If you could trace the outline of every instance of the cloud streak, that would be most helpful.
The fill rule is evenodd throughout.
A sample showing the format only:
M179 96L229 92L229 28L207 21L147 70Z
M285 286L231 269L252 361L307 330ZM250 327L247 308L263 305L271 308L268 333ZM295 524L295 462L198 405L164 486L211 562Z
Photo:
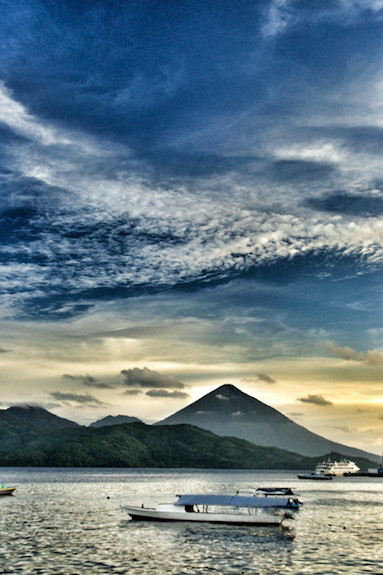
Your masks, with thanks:
M321 395L311 394L307 395L309 396L298 398L297 401L299 401L303 403L307 403L312 404L319 406L330 406L334 404L330 401L326 399Z
M96 406L100 407L109 405L88 394L69 393L59 392L51 392L50 395L53 399L67 403L73 404L80 407L89 406Z
M160 389L154 389L147 392L146 391L146 396L153 398L184 399L188 398L191 396L189 394L185 392L175 391L170 392L166 390Z
M95 378L89 375L88 374L84 376L80 375L75 375L65 374L61 377L66 380L78 383L82 385L102 389L112 389L113 387L112 385L99 381Z

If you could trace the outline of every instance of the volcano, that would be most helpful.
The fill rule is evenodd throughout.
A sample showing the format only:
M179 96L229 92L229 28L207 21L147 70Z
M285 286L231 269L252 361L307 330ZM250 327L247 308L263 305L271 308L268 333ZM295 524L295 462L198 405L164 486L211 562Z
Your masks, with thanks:
M230 384L225 384L214 390L188 406L154 425L173 425L185 423L209 430L220 436L232 436L247 440L259 446L276 447L308 456L318 456L336 452L351 457L366 457L373 460L377 459L377 455L373 454L329 440L308 430L302 426L297 424L275 409L247 394Z

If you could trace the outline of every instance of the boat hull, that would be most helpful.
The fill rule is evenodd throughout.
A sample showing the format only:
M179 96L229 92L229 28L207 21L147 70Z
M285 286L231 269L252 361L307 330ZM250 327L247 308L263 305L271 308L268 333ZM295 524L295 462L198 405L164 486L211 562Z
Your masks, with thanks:
M333 477L329 475L320 474L316 474L312 473L314 474L303 474L296 476L300 479L305 480L331 480L334 478Z
M283 512L275 514L265 512L257 514L252 514L240 513L236 514L232 513L195 512L175 511L165 511L145 508L125 506L121 508L128 513L132 520L139 521L149 521L172 522L177 521L201 523L229 524L232 525L256 525L261 526L280 525L286 516Z

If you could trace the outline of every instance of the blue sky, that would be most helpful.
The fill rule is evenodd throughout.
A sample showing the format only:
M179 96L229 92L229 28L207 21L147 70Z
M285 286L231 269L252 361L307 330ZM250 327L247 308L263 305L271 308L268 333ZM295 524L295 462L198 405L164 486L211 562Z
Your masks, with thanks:
M383 450L382 332L383 192L382 155L383 143L382 0L190 2L172 1L24 1L2 1L0 71L0 379L2 408L17 402L38 403L60 415L86 423L110 413L126 413L153 422L173 412L222 383L232 383L322 436L379 453Z

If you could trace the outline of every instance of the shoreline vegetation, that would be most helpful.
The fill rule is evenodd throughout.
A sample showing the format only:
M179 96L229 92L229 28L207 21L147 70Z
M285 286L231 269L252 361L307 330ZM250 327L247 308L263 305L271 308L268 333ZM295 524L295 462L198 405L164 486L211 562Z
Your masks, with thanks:
M317 463L329 457L337 460L347 458L344 454L334 452L314 457L309 457L274 447L261 447L243 439L218 436L211 432L188 424L152 426L140 422L115 425L97 428L81 427L74 427L52 431L42 431L22 425L12 426L0 421L0 466L61 467L183 468L296 470L315 468ZM377 465L369 459L352 457L362 471Z

